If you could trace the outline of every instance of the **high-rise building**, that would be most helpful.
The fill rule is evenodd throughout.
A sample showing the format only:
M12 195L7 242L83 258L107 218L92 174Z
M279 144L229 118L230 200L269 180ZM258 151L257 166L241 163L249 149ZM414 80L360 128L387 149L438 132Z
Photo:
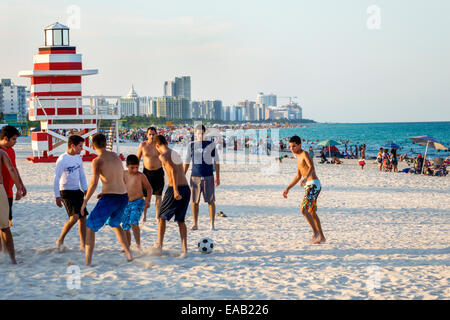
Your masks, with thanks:
M238 102L238 106L241 106L243 109L245 113L244 119L242 120L249 121L254 121L258 120L256 118L255 103L256 102L252 101L244 100L246 101Z
M4 114L11 113L17 114L17 120L25 120L27 116L27 96L30 93L26 90L26 86L14 85L10 79L1 79L0 86L0 112Z
M177 97L182 97L191 100L191 81L190 76L184 76L180 77L176 77L168 81L164 81L164 96Z
M200 118L201 112L200 106L200 102L196 101L192 101L191 104L191 106L192 118L196 119Z
M221 120L223 111L222 110L222 101L220 100L206 100L204 101L197 101L193 102L193 106L192 110L196 113L193 113L193 118L197 118L211 120Z
M169 118L176 119L187 119L191 118L190 105L189 100L185 98L181 97L161 97L156 99L156 116L159 117Z
M257 99L256 103L258 103L264 105L265 107L272 106L277 106L277 96L274 94L273 93L265 95L263 92L259 92L257 95Z

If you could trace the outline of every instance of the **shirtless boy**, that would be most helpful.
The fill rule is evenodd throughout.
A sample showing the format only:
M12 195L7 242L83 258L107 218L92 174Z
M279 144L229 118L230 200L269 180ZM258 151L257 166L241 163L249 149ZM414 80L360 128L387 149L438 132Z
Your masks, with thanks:
M285 190L282 197L287 198L288 191L300 181L300 186L304 186L305 190L305 194L301 205L302 213L305 217L313 230L313 235L310 242L314 244L325 243L326 240L322 230L319 218L316 213L317 209L317 199L321 190L321 185L315 171L314 165L308 153L301 148L301 139L297 136L290 137L289 144L292 154L297 157L297 173L294 179L291 183Z
M153 191L152 194L155 195L155 203L156 219L158 222L158 217L160 212L161 204L162 194L164 187L164 171L161 162L159 158L159 154L156 149L154 143L154 139L157 135L157 131L155 127L149 127L147 130L147 140L141 143L138 149L137 155L139 162L143 156L143 167L144 165L143 173L145 174L149 181ZM146 215L147 209L145 209L143 221L146 221Z
M147 178L143 173L139 172L139 160L136 155L129 155L126 160L127 169L124 173L124 177L129 201L122 217L122 228L125 232L128 248L131 244L131 235L130 228L132 229L137 248L141 250L139 221L144 210L150 208L150 199L152 192L152 188ZM145 200L143 188L146 192Z
M181 257L186 257L187 251L187 231L185 221L186 212L189 205L191 193L184 171L182 161L178 153L168 147L168 143L163 135L157 135L154 141L156 149L160 155L159 158L169 178L169 186L166 191L162 202L158 225L158 250L161 255L166 225L166 220L169 221L175 215L175 221L178 222L179 230L182 243L182 252Z
M132 261L132 256L124 237L123 229L120 226L121 221L124 210L128 203L127 189L124 180L124 171L121 159L117 154L106 150L106 136L100 133L96 133L92 138L92 144L98 155L92 162L92 167L93 175L88 188L84 201L80 210L82 215L84 215L84 211L89 200L95 191L98 184L99 178L102 183L102 195L86 221L85 265L91 265L92 257L95 244L95 234L106 222L109 218L109 225L113 228L118 240L124 249L128 261Z
M3 185L3 176L0 170L0 235L8 253L12 264L17 264L15 257L14 243L12 234L10 230L9 215L9 209L8 198L5 189ZM0 149L0 166L4 165L8 171L9 174L17 189L17 195L18 195L16 199L20 199L22 197L24 188L23 184L19 178L16 170L13 166L6 152Z

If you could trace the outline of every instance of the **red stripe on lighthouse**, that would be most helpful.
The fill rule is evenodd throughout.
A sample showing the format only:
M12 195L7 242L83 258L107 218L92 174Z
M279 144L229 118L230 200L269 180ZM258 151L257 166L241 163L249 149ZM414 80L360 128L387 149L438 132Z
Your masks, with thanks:
M35 63L34 66L34 70L82 70L82 63L80 62L55 62L53 63Z
M55 84L76 83L81 83L81 76L46 76L42 77L31 77L31 85L38 84L48 84L50 83Z
M34 92L30 93L30 96L32 97L39 96L37 97L54 96L81 96L81 91L63 91L59 92Z

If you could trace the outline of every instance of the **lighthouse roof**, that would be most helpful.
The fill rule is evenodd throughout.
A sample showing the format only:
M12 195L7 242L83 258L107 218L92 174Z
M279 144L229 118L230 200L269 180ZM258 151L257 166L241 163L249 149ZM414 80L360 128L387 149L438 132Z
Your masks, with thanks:
M65 29L69 30L69 27L65 26L66 25L61 24L58 22L55 23L50 25L44 28L44 30L57 29Z

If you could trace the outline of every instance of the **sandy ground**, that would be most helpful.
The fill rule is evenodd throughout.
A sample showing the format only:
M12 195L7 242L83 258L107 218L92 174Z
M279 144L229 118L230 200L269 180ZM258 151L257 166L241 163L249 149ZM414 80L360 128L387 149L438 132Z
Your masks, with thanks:
M450 299L450 253L450 178L430 177L397 173L380 173L371 162L362 171L353 160L345 160L343 165L315 165L323 187L318 203L318 212L328 242L321 245L309 245L311 230L298 210L303 191L296 186L284 200L282 193L295 174L295 159L286 159L280 165L274 160L261 164L232 163L223 165L221 171L221 186L216 189L217 211L224 211L229 217L216 219L217 232L209 231L208 207L202 203L200 207L200 230L188 232L189 254L187 258L177 258L181 246L176 222L168 223L163 257L154 256L151 248L157 236L153 202L147 223L141 225L144 250L140 254L133 246L134 261L127 263L112 230L106 226L98 232L92 267L84 267L84 254L78 251L79 239L77 230L73 229L66 238L66 251L58 252L55 242L67 217L66 212L55 205L52 187L55 164L31 164L24 159L31 154L29 139L21 137L16 147L18 166L29 193L27 197L15 203L13 232L18 258L23 264L11 266L7 255L0 255L0 299ZM198 253L196 246L201 237L210 237L217 245L210 255ZM125 155L136 152L138 144L128 144L120 148ZM89 163L84 163L88 181L92 171ZM191 206L187 216L188 229L192 224ZM89 211L96 205L93 197L88 206Z

